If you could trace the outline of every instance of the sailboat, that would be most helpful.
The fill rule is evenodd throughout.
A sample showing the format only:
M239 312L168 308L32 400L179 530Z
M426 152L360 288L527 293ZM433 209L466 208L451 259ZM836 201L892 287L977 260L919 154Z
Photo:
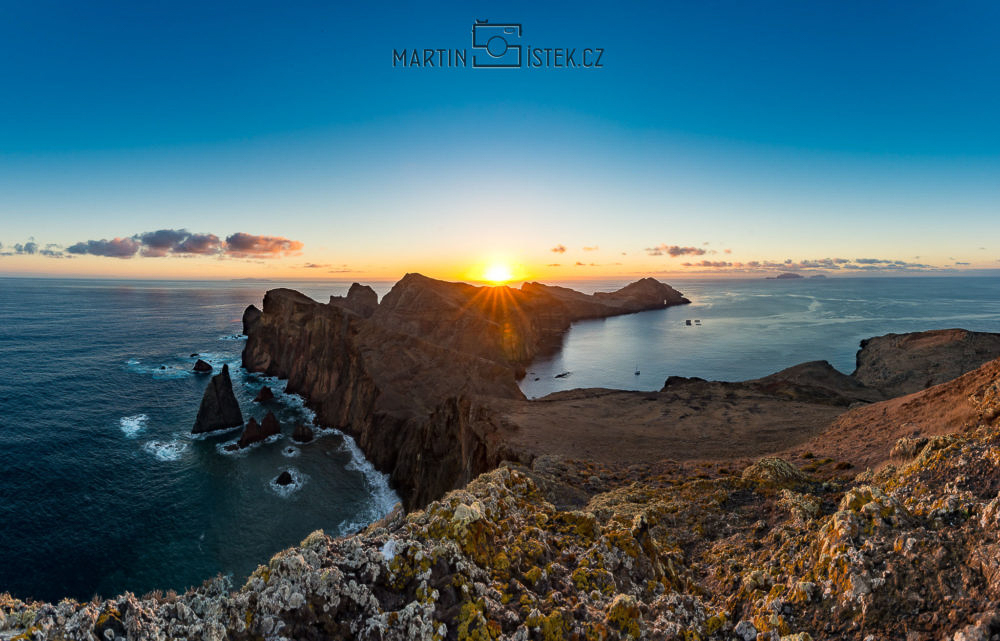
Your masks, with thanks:
M640 371L638 367L638 364L636 363L634 374L635 376L639 376L640 375Z

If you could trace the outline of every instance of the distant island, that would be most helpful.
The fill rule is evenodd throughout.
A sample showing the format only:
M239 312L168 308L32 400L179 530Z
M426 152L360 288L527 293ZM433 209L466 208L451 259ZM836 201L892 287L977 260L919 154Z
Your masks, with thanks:
M774 277L767 277L767 279L785 280L788 279L800 279L804 277L800 274L792 272L784 272Z

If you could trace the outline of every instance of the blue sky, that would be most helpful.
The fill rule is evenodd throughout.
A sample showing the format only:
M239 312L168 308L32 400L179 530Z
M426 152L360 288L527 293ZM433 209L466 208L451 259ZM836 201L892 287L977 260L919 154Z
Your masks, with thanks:
M0 249L0 272L170 276L208 275L397 276L409 270L445 277L471 277L484 265L501 260L523 275L558 278L648 273L756 273L837 258L898 273L938 268L1000 268L1000 125L1000 49L996 36L1000 4L802 2L529 3L505 2L231 4L12 2L0 7ZM473 20L521 23L524 46L604 49L601 69L393 68L393 48L470 48ZM218 236L212 253L145 256L141 243L131 259L68 252L81 241L128 238L164 228ZM225 240L238 232L262 237L257 252L229 252ZM50 247L49 256L24 251L28 242ZM658 246L688 249L672 256Z

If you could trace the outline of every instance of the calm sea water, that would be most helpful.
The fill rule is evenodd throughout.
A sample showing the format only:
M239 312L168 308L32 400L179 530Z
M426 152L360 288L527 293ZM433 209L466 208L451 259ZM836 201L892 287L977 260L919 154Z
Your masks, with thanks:
M189 435L208 377L191 373L195 352L217 367L228 362L245 419L267 413L251 400L266 380L240 370L242 310L278 283L189 283L0 279L0 471L0 591L47 600L173 588L179 590L222 572L239 582L258 565L320 527L333 534L345 533L382 516L397 501L384 476L374 471L350 441L332 432L307 445L294 445L289 436L295 424L312 418L297 397L279 394L277 409L286 436L235 455L222 452L221 446L237 438L240 430L198 439ZM304 284L290 284L320 300L347 291L347 284ZM283 469L293 468L302 482L289 492L270 483Z
M742 380L760 377L804 361L826 360L845 373L853 372L856 352L862 339L883 334L958 327L970 330L1000 332L1000 277L910 277L902 278L841 278L778 280L678 281L671 284L693 302L689 305L575 324L565 337L561 352L532 364L520 388L531 398L566 389L592 387L650 390L660 389L669 375L694 376L716 380ZM606 283L597 288L608 291L621 283Z
M312 418L299 398L279 393L278 414L287 436L233 456L221 448L238 437L239 430L197 439L189 435L207 379L190 372L196 353L218 367L228 362L245 417L265 414L251 399L265 382L279 392L283 385L240 370L240 318L246 304L259 304L266 289L288 285L324 302L330 294L345 294L349 283L190 283L24 279L0 279L0 468L4 475L0 488L0 591L47 600L186 587L221 572L239 582L260 563L319 527L334 534L346 533L383 515L397 499L382 475L373 470L350 440L331 431L310 445L294 445L288 435L295 424ZM558 356L534 363L521 387L531 398L562 389L597 386L628 389L658 389L671 374L733 380L759 377L802 361L827 359L844 372L852 371L858 340L878 334L951 327L1000 332L1000 278L935 278L720 281L681 281L673 284L695 302L691 305L573 325ZM279 472L292 467L302 482L286 493L271 483ZM613 290L625 282L563 283L589 292ZM373 283L381 295L391 284ZM685 319L700 319L701 325L685 326Z

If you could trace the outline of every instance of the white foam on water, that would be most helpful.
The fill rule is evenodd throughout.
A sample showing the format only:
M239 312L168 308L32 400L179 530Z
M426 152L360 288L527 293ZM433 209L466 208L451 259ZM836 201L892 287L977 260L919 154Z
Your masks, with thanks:
M204 440L228 433L232 432L235 430L242 430L245 425L234 426L236 427L213 430L208 432L204 432L196 434L190 434L186 437L192 440Z
M151 441L144 444L143 449L154 456L158 460L166 462L179 460L183 452L188 448L188 444L175 440L170 442L160 441Z
M154 380L170 380L190 377L195 373L186 367L161 364L151 366L142 364L140 360L135 358L126 360L125 367L126 371L134 373L148 375L152 376Z
M370 501L364 510L352 521L344 521L339 524L338 528L341 535L352 533L386 516L400 500L398 496L389 484L389 477L375 469L371 462L366 459L354 439L338 430L334 430L341 434L343 438L343 449L349 453L352 458L344 468L360 472L364 477L369 490Z
M144 430L148 423L149 418L145 413L132 416L122 417L119 421L120 428L127 438L136 438L138 434Z
M217 443L215 447L218 453L224 456L244 456L250 451L251 447L241 448L236 447L231 450L225 449L229 446L236 446L238 442L239 438L235 438L228 441Z
M354 520L341 522L337 528L341 534L357 531L371 523L385 517L401 499L390 486L388 475L380 473L364 456L352 437L335 428L327 428L314 424L315 412L306 406L303 396L286 392L287 380L249 372L248 379L257 379L252 383L248 380L243 384L259 389L259 383L268 385L279 402L300 412L304 418L303 422L310 425L314 432L314 440L333 435L339 435L343 440L341 448L351 456L345 468L362 474L369 492L369 500L365 509L358 514Z
M301 489L305 484L309 477L301 472L296 467L289 467L288 470L293 482L288 485L281 485L277 483L277 475L268 483L271 489L282 498L288 498L293 494Z
M282 449L282 455L286 457L292 458L300 456L301 452L298 448L289 446Z
M248 336L241 334L233 334L235 335L230 335L218 337L220 341L243 341L247 340Z
M283 439L284 435L280 433L269 436L262 441L253 443L245 447L231 450L225 449L229 446L238 445L239 437L224 442L216 443L216 451L222 455L233 456L245 454L257 448L263 444L273 444ZM197 438L205 435L192 435L192 438ZM207 434L215 434L222 431L218 430Z

